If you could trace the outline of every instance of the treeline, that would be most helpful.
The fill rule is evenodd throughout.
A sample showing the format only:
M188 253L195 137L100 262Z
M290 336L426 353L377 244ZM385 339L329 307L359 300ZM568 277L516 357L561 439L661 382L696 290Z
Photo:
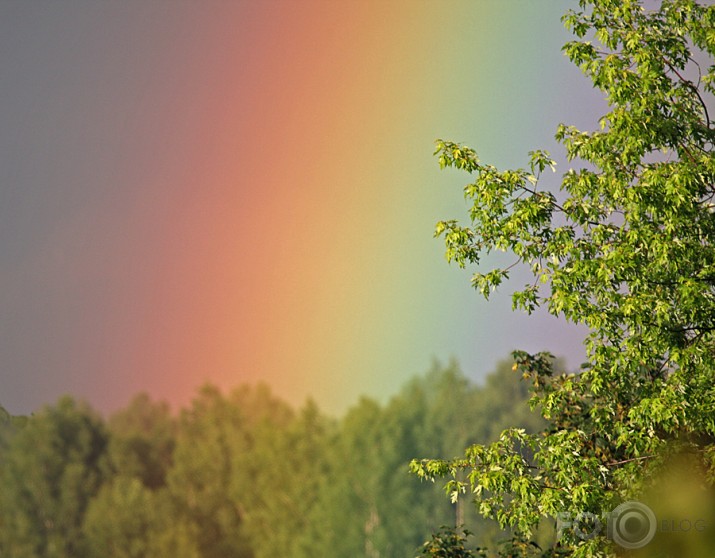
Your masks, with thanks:
M65 557L275 558L280 557L411 557L438 526L464 522L480 541L491 540L498 530L476 517L471 505L458 509L448 501L440 485L421 482L407 471L412 457L456 457L469 444L493 440L505 427L520 426L536 431L541 425L538 415L529 412L527 386L520 382L510 363L504 361L481 387L468 382L455 364L435 367L427 374L410 382L384 406L364 397L339 420L327 417L310 401L298 411L274 396L266 385L240 387L226 396L210 385L200 390L190 406L174 416L167 405L140 394L127 407L106 420L85 404L67 396L28 418L0 414L0 555L16 558Z

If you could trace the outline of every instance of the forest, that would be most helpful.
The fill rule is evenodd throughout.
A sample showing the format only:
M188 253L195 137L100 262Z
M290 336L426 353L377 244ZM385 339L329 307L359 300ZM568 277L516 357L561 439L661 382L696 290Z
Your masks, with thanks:
M188 407L172 413L167 404L139 394L127 407L105 419L85 403L68 396L30 416L0 415L0 556L19 558L44 556L89 557L265 558L278 556L385 557L417 556L421 546L440 525L464 524L484 544L502 537L495 523L479 518L473 506L449 503L441 483L425 482L410 474L408 464L415 456L454 457L467 445L494 441L505 427L518 425L534 433L543 426L541 417L529 410L527 384L520 379L511 362L504 360L481 386L469 381L454 362L444 365L435 362L430 372L414 379L384 405L363 397L339 419L328 417L311 400L297 410L273 395L267 385L244 385L225 395L209 384L201 389Z

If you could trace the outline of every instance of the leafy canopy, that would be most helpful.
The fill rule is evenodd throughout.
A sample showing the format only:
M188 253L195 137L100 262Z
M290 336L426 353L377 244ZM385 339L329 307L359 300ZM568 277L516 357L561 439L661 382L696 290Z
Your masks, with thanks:
M506 430L496 444L469 447L463 459L413 461L412 470L424 478L452 477L446 488L455 497L469 489L483 514L514 528L517 537L528 541L543 518L585 512L598 514L642 493L674 453L691 453L711 485L715 466L715 161L712 154L715 131L710 119L715 82L715 6L703 6L692 0L635 1L627 0L581 0L579 11L569 11L562 19L576 38L562 49L605 95L610 107L594 132L560 124L555 137L564 146L570 167L562 176L559 189L547 184L546 170L555 170L555 163L545 151L532 151L527 169L501 170L480 161L474 149L448 141L436 141L440 166L465 170L472 180L463 190L470 205L468 225L453 220L437 223L436 235L444 237L447 258L463 267L479 263L484 254L505 250L530 269L535 280L512 294L513 306L529 313L542 306L551 314L588 327L587 362L580 374L555 375L549 354L515 353L516 366L534 385L533 403L552 424L543 436L531 436L519 430ZM584 540L566 532L544 555L600 556L613 549L602 536ZM486 297L509 277L510 268L480 269L472 277L473 286ZM467 483L459 481L462 469L469 471Z

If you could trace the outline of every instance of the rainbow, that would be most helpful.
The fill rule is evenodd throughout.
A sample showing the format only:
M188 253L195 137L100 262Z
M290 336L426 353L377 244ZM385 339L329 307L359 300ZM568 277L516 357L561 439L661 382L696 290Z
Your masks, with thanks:
M50 157L20 162L45 168L64 200L33 208L37 237L25 245L13 277L16 322L7 326L4 368L10 366L1 404L24 413L64 392L78 394L104 410L117 409L139 390L184 405L204 381L227 389L244 382L264 381L292 403L312 396L322 408L338 414L363 393L380 399L394 393L407 378L428 368L433 358L457 357L468 374L478 378L515 347L579 355L580 333L541 316L529 320L511 314L508 290L487 306L470 290L467 274L447 266L432 232L436 220L464 215L463 174L439 171L432 155L433 139L442 137L471 144L484 159L499 165L525 165L528 150L551 145L556 123L583 119L595 100L588 84L558 51L568 37L558 21L568 2L394 0L152 2L64 8L21 19L30 40L44 33L47 60L57 56L53 89L39 94L38 138L47 136ZM55 122L62 126L60 134L46 128ZM40 75L49 68L29 66Z

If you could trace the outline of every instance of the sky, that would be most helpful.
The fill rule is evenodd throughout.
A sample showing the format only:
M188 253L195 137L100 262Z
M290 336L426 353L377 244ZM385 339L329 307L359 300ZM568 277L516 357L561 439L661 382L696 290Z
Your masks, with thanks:
M553 137L559 121L592 128L605 109L599 95L559 50L570 37L558 20L570 2L506 0L130 0L122 2L12 0L0 3L0 404L14 414L28 413L68 392L107 413L124 406L138 391L184 406L207 381L226 390L243 383L267 382L277 395L297 405L312 397L324 411L340 414L362 394L383 401L410 378L429 369L434 361L458 360L465 374L478 382L514 349L550 350L575 368L583 357L583 331L542 313L531 317L511 312L510 292L522 284L507 286L485 303L469 285L470 272L445 263L442 242L432 235L437 220L466 217L462 188L470 177L454 170L440 171L433 153L436 137L474 146L482 160L503 168L526 166L530 149L548 148L563 162Z

